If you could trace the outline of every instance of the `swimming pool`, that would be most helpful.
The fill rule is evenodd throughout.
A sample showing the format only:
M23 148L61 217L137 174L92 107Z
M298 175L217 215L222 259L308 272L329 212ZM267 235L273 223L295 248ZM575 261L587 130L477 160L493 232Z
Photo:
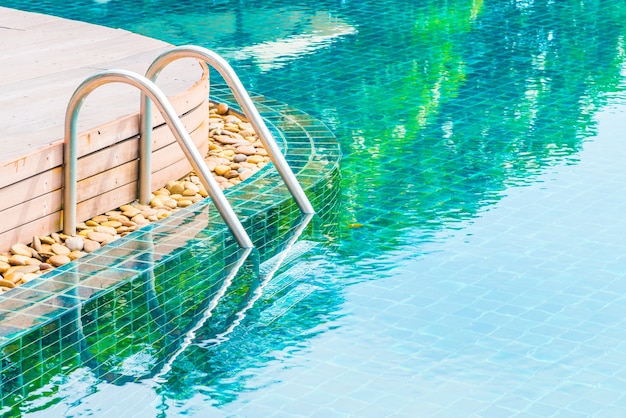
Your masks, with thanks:
M276 272L284 281L300 283L282 305L252 314L216 346L210 329L202 329L165 382L154 378L110 385L85 368L57 378L58 393L45 409L45 396L26 407L33 416L54 412L75 416L279 416L341 417L422 416L623 416L626 411L626 372L622 360L626 354L626 245L624 145L626 8L621 2L441 1L210 1L202 11L190 1L110 2L81 3L1 1L4 6L40 11L127 29L177 44L195 43L215 50L229 59L248 88L313 115L331 127L342 146L342 205L337 214L339 227L301 255L301 271Z

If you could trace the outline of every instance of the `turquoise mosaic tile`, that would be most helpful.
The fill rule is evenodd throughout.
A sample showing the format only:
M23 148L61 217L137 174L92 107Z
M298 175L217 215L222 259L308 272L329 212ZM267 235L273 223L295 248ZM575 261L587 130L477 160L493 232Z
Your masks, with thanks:
M623 45L626 14L622 1L534 2L499 0L256 1L212 2L206 10L184 0L121 4L118 0L86 6L14 0L11 4L143 33L175 44L194 43L212 48L230 59L245 85L282 103L257 96L258 105L271 118L270 129L281 139L278 126L304 140L297 123L317 131L316 119L332 129L343 150L341 173L331 171L327 180L341 188L316 188L323 201L341 198L341 205L310 222L323 246L299 255L297 266L315 266L304 273L287 264L265 288L281 290L244 311L251 298L243 289L258 289L246 264L234 281L243 291L229 296L181 355L163 380L143 377L129 384L118 374L109 385L105 374L87 373L93 380L79 397L71 398L61 384L52 413L82 415L97 413L181 416L286 417L290 416L485 417L624 416L626 411L624 354L625 224L623 131L626 99ZM277 196L268 168L257 183L272 196L249 209L240 203L235 209L248 217L261 210L265 215L250 224L276 232L287 228L268 215ZM314 156L309 162L294 157L301 175L314 181L326 158ZM167 358L177 343L155 341L155 358ZM166 314L194 311L168 306L156 317L164 325L177 322ZM161 232L158 244L184 248L190 238L182 236L169 245ZM127 356L150 366L152 355L140 350ZM256 232L265 252L272 252L272 244ZM283 275L299 277L282 289ZM221 94L218 77L212 77L215 94ZM239 190L232 193L246 201L251 195ZM337 156L318 141L315 148Z

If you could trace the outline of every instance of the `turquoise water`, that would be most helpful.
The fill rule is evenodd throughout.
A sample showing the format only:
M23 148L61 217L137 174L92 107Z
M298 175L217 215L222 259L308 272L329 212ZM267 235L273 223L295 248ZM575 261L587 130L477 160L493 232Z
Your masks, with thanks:
M333 130L344 151L338 231L320 239L316 250L302 255L299 283L279 306L253 315L219 344L210 344L214 335L205 328L165 382L153 378L111 385L83 369L60 379L56 407L36 413L37 404L24 406L32 415L105 416L210 416L289 417L624 416L626 412L626 297L625 144L625 62L626 6L621 2L525 1L208 1L201 6L191 1L111 2L34 2L0 1L3 6L39 11L126 29L177 44L194 43L216 50L230 61L248 88L318 117Z

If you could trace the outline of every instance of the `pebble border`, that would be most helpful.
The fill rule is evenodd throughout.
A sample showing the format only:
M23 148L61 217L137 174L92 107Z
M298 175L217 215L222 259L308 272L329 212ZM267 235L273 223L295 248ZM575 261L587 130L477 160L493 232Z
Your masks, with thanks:
M164 187L153 192L149 205L142 205L135 201L77 224L77 235L69 236L62 233L53 233L45 237L35 236L30 244L20 243L12 245L10 252L0 253L0 292L4 293L36 278L41 275L86 255L144 226L165 218L177 210L187 207L207 197L207 192L193 171L182 179L169 181ZM209 102L209 151L204 161L223 191L248 179L266 165L271 160L250 124L229 109L228 104Z

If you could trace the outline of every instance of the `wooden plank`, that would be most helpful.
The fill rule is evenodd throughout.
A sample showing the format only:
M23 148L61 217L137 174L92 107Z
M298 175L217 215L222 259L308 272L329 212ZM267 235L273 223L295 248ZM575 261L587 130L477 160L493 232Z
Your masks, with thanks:
M4 180L2 168L36 152L49 153L48 147L63 146L65 109L69 100L69 92L66 98L55 98L56 92L48 92L44 90L37 93L48 98L45 106L37 106L33 96L23 92L21 98L3 101L0 97L0 123L4 115L8 128L0 128L0 144L3 150L0 166L0 179ZM87 154L110 145L121 138L128 137L139 132L139 92L128 86L107 85L91 93L81 108L78 120L78 131L79 155ZM186 114L208 100L208 79L206 72L199 81L188 89L168 97L178 115ZM128 95L123 106L116 102L107 99L106 94ZM153 126L158 126L164 123L160 113L153 109ZM14 120L20 120L18 124L13 123ZM88 76L94 74L90 69ZM63 108L56 111L52 108Z
M167 43L125 31L43 15L4 8L0 23L4 28L0 39L0 89L3 93L0 97L0 148L4 151L0 157L0 167L36 150L54 143L63 138L63 122L66 106L75 88L88 76L100 70L114 68L123 68L143 74L149 64L161 51L172 47ZM136 90L123 91L122 85L112 86L107 85L89 95L86 105L93 99L98 106L85 106L79 119L79 132L127 114L136 113L139 103ZM176 95L193 88L205 70L193 60L177 60L172 66L186 69L173 77L165 78L158 83L169 97L168 91L174 91ZM107 102L99 101L100 94L106 98ZM110 107L102 106L106 102Z
M128 184L134 184L131 195L126 195L120 191L118 206L137 199L137 181L138 161L135 159L79 181L77 188L77 201L79 205L83 202L90 200L97 200L102 196L120 189L125 191ZM34 222L62 209L63 189L59 187L43 194L39 195L19 204L0 211L0 233ZM180 178L191 171L191 166L177 144L175 143L153 152L155 163L153 167L155 180L153 179L154 190L164 185L167 181ZM208 149L206 124L204 124L189 135L204 156ZM88 213L87 218L81 219L77 216L78 221L86 219L113 209L106 200L102 202L96 202L89 205L100 212ZM168 168L167 174L173 176L163 181L161 171Z
M0 166L0 190L8 185L16 183L24 179L34 176L43 171L48 170L63 164L63 142L58 142L51 146L45 147ZM133 115L118 121L109 123L102 127L93 129L79 136L78 142L85 145L79 149L79 155L86 155L108 147L125 138L129 138L138 134L138 115ZM194 89L186 100L190 103L200 103L180 118L188 132L197 128L203 119L208 118L208 95L202 94ZM153 132L153 148L157 149L166 143L175 141L168 127L164 125L158 125ZM185 99L179 98L175 101L181 101ZM203 91L199 88L196 90Z
M0 232L0 252L4 252L9 250L11 245L18 243L31 243L33 235L42 236L49 235L51 231L61 231L61 212L55 212L51 214L39 219L38 220L4 232Z

